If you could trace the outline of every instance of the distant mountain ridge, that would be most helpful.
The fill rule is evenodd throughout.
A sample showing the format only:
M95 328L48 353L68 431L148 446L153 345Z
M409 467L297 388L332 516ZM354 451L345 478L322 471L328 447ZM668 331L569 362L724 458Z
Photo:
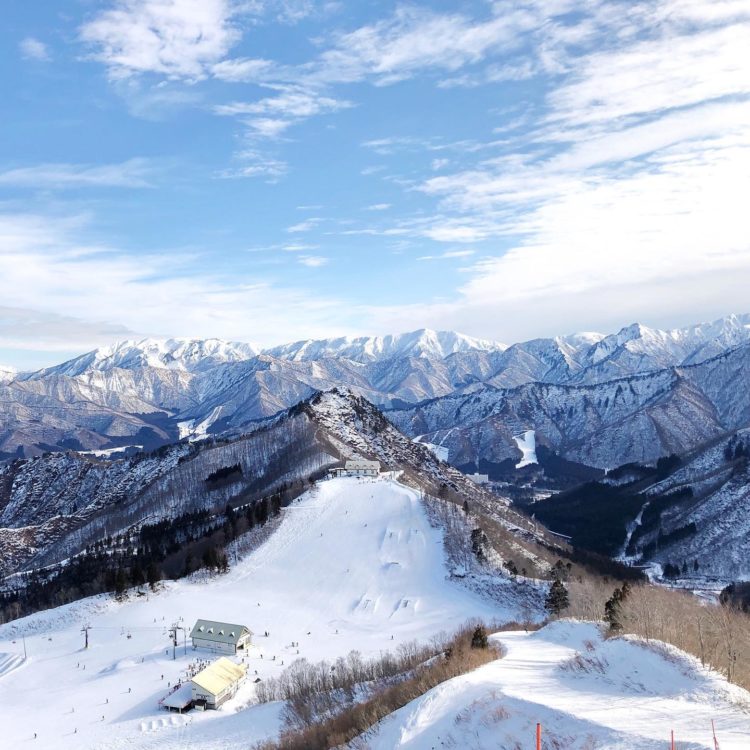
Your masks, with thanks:
M654 451L666 449L676 441L667 436L682 433L687 443L722 429L745 426L716 416L717 404L675 369L700 364L750 343L750 315L732 315L713 322L664 332L635 323L611 335L584 333L507 345L448 332L424 329L394 336L307 340L261 350L256 345L211 339L148 339L122 342L32 373L0 375L0 456L33 455L52 450L100 450L129 445L148 448L185 438L235 431L280 412L317 392L341 386L394 413L393 419L412 436L430 434L432 443L445 439L445 431L456 429L448 441L450 460L460 465L491 457L480 443L496 440L491 459L516 456L517 447L507 434L563 423L547 414L546 401L555 400L558 409L566 409L579 427L563 436L540 433L540 443L601 466L631 458L635 451L626 444L633 419L646 425L630 436L634 442L647 435ZM675 409L666 411L636 397L624 423L610 405L618 388L608 383L647 376L671 397ZM465 408L437 419L437 407L423 405L443 397L447 406L463 399L506 404L499 412L493 410L494 427L481 439L479 425L488 425ZM589 445L596 435L603 448ZM706 412L700 426L694 414Z

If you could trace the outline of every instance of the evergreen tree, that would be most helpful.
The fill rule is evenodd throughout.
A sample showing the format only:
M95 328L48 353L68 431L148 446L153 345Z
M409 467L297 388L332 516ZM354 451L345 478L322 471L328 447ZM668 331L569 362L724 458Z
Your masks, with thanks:
M488 635L486 630L483 625L478 625L475 629L472 635L471 646L473 648L479 648L484 649L488 648Z
M115 576L114 587L116 596L121 597L128 587L128 579L127 574L124 568L118 566Z
M142 568L139 562L136 561L131 571L131 578L133 585L138 586L142 586L145 582L145 576Z
M569 597L567 589L561 580L555 579L551 585L545 603L545 608L551 615L558 616L569 607Z
M148 564L146 576L147 576L147 581L151 589L155 590L157 584L161 577L160 571L157 565L153 560Z
M612 597L605 603L604 620L609 623L610 631L619 631L623 629L622 614L622 603L628 598L630 591L630 584L626 581L621 588L615 588Z

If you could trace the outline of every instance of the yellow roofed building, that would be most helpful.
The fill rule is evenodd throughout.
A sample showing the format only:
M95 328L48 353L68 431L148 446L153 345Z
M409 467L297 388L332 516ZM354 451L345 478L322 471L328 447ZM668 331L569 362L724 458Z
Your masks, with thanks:
M246 667L235 663L225 657L221 657L193 677L191 681L193 702L196 708L216 709L227 700L235 695L246 675Z

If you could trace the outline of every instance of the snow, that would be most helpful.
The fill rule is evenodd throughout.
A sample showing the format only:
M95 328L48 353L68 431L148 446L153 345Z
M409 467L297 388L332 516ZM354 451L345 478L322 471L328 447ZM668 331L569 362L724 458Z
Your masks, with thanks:
M304 340L267 349L263 353L283 359L295 361L315 360L333 357L341 357L363 363L395 357L411 356L444 359L452 354L470 351L502 351L507 347L501 343L473 338L462 334L450 331L435 331L428 329L421 329L416 331L393 335L351 338L345 337L317 340Z
M196 420L190 420L182 421L177 423L178 432L180 440L187 438L191 441L196 441L207 437L210 426L218 419L222 411L222 406L216 406L211 411L209 415L204 419L200 421Z
M596 625L562 620L535 633L501 632L491 638L504 649L505 657L442 684L387 717L367 741L369 750L422 749L442 747L477 749L533 747L537 721L543 725L544 748L615 750L649 750L668 746L671 729L681 750L713 750L712 719L722 750L746 750L750 745L750 723L747 712L748 692L728 685L716 675L698 672L697 662L678 651L664 646L660 649L627 639L603 639Z
M448 579L441 531L431 526L417 493L391 480L342 478L322 482L285 510L279 527L265 542L223 576L165 583L163 592L131 597L121 604L103 595L0 626L0 660L15 667L0 675L0 721L9 747L22 747L38 732L34 748L182 748L190 741L209 750L244 748L279 731L279 705L253 705L255 670L261 678L277 675L296 658L334 659L356 648L367 658L414 639L424 642L438 632L453 630L472 616L501 621L520 616L510 594L507 607L492 603ZM199 616L246 624L255 634L247 660L249 679L234 698L216 712L169 714L157 704L197 658L212 660L215 655L182 647L182 630L174 662L167 630L174 621L189 630ZM81 626L91 624L89 650L84 650ZM25 633L28 658L21 669L17 657L23 654L21 635Z
M93 455L97 457L108 457L118 453L126 451L130 449L143 450L143 445L139 444L140 445L127 445L106 449L83 451L78 451L82 455Z
M444 462L448 462L449 456L449 449L441 444L439 444L423 441L424 436L417 436L414 440L415 443L419 443L425 446L435 457ZM444 440L447 435L442 439Z
M522 454L522 459L516 464L516 468L521 468L525 466L538 463L536 453L535 430L528 430L519 435L512 436Z

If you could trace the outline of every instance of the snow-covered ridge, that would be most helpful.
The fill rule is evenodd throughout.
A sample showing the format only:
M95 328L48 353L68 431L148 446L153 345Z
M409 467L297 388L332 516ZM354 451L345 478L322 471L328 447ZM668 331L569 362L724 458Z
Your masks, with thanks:
M12 427L0 436L0 458L17 454L20 446L26 456L73 446L83 450L107 450L127 439L150 445L187 435L213 434L242 427L278 413L318 392L344 386L386 410L443 398L474 396L484 401L487 392L507 392L511 410L516 413L525 385L559 386L557 409L569 411L575 394L568 386L592 387L591 402L610 411L621 379L647 375L672 381L675 369L708 362L750 345L750 316L744 315L672 331L659 331L634 324L609 337L590 332L505 346L456 333L421 330L393 336L310 340L264 350L252 345L217 340L151 339L124 342L94 351L57 366L1 380L0 421ZM514 435L532 427L543 444L541 425L522 418L507 425ZM621 464L616 451L605 446L604 466ZM697 444L690 433L685 441L676 440L670 451ZM446 429L466 426L463 411ZM732 429L742 425L733 417L716 428ZM413 435L431 432L434 427L414 425ZM713 395L701 421L710 424ZM701 428L693 437L708 438L715 431ZM686 434L684 429L667 425L667 434ZM734 393L714 390L723 403ZM449 447L441 435L427 441ZM682 393L692 412L696 401ZM718 362L716 376L730 365ZM144 428L152 435L148 439L138 436ZM511 455L496 456L492 460L518 456L514 449ZM512 444L510 434L500 444ZM663 446L655 443L656 456Z
M457 332L426 329L384 336L344 337L302 340L266 348L253 344L215 339L147 338L140 340L128 340L95 350L63 363L23 376L37 378L54 373L74 377L86 372L147 367L173 369L192 372L207 369L212 365L247 361L261 355L292 362L301 362L337 358L366 363L400 357L444 359L453 355L474 352L504 354L500 361L500 372L520 358L538 360L529 379L563 383L590 368L600 368L596 378L630 372L698 362L750 340L750 314L728 316L715 321L671 330L658 330L636 323L610 335L593 332L584 332L544 339L535 339L510 346L496 341L475 338ZM640 367L627 369L619 360L641 357ZM14 370L0 366L0 382L5 374L16 376ZM547 364L547 369L540 369L539 362ZM591 377L578 377L591 383Z
M533 747L537 722L542 725L543 746L573 750L649 750L669 747L670 731L674 731L677 747L705 750L714 747L712 721L721 750L744 750L748 745L748 719L741 705L750 698L747 692L729 684L715 673L705 673L696 659L663 644L650 645L631 638L604 639L595 624L559 620L536 632L500 632L490 639L504 649L505 657L441 684L384 719L366 741L371 750L415 749L444 747L481 749Z
M40 370L31 377L37 378L52 374L58 374L73 377L92 371L108 371L115 368L130 369L147 367L189 371L196 371L216 364L243 361L256 357L260 350L252 344L225 341L218 339L167 339L147 338L138 341L128 340L95 350L60 365Z
M470 351L502 351L508 347L498 342L479 339L450 331L436 331L428 329L421 329L416 331L394 335L350 338L345 337L317 340L305 340L266 349L264 353L280 358L298 361L319 359L331 357L341 357L361 362L365 362L399 356L429 357L443 359L451 354Z

